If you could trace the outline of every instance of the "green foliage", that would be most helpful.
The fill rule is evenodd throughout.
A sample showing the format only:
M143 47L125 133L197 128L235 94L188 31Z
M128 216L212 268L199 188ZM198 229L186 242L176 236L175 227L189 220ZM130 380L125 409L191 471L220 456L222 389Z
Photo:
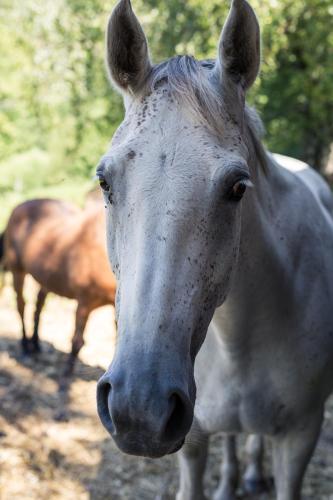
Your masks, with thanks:
M0 231L4 227L12 209L17 205L28 198L63 198L81 205L84 203L85 194L96 184L92 177L84 178L81 174L68 176L65 170L57 169L51 160L48 153L40 149L35 148L11 156L0 163L0 197L1 201L0 222Z
M0 41L3 55L0 59L0 197L26 198L40 190L49 190L70 183L72 179L82 179L81 185L91 178L95 166L122 118L123 112L121 99L108 83L104 66L104 31L111 6L100 0L2 0L0 8ZM333 134L333 8L330 0L268 0L264 2L252 0L263 29L263 62L261 76L249 98L261 112L267 131L267 145L276 151L304 159L322 169ZM143 23L149 39L154 61L159 61L176 53L189 53L201 58L215 58L218 39L228 8L227 2L220 0L133 0L133 5Z
M289 0L280 0L270 9L263 25L264 60L261 83L255 100L257 107L261 110L267 129L270 147L307 161L319 169L324 167L333 137L333 6L331 0L313 0L305 2Z

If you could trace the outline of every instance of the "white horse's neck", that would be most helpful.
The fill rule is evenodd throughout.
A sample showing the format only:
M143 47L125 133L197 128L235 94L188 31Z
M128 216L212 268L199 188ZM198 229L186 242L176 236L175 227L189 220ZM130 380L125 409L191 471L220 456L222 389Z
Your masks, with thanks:
M248 344L249 336L261 334L261 330L267 327L266 314L271 317L278 312L280 301L281 307L281 315L286 305L285 300L290 293L287 277L288 270L286 265L284 252L279 248L285 244L276 233L276 226L281 200L281 193L287 188L289 175L284 176L284 170L277 166L272 158L268 155L268 170L267 174L255 166L251 166L254 188L248 192L243 201L241 235L238 260L231 288L224 304L216 310L213 321L217 324L218 329L226 349L232 352L240 353ZM283 293L283 300L278 296Z

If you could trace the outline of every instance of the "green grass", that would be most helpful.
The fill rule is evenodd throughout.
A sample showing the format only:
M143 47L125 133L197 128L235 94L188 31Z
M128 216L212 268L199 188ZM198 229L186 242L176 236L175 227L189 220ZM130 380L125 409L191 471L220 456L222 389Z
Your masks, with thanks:
M70 201L78 205L82 206L84 202L87 192L95 185L92 181L81 179L68 179L61 184L35 188L25 191L18 192L14 191L5 193L1 195L0 229L0 231L3 231L7 223L7 221L11 212L18 204L30 199L39 198L55 198Z
M13 208L24 201L35 198L54 198L67 200L82 206L84 202L87 192L96 185L92 178L77 177L71 177L62 169L55 166L50 159L47 153L36 149L15 155L7 160L0 163L0 231L3 231L7 223L8 218Z

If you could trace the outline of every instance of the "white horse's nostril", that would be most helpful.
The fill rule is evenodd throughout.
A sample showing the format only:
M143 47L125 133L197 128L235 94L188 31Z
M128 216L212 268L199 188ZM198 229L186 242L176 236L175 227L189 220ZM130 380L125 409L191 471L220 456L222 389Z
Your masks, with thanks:
M163 436L166 441L176 441L180 439L183 439L189 430L192 423L193 417L193 409L191 404L187 398L183 395L176 392L170 396L169 401L169 414L163 432Z
M97 407L98 413L102 423L109 433L112 434L114 433L114 427L111 416L110 399L110 395L112 388L111 384L104 377L98 382L97 391Z

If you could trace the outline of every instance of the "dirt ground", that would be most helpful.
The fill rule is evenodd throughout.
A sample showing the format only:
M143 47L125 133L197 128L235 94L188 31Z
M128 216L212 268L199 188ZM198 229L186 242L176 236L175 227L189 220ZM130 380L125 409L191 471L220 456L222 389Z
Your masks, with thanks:
M176 458L172 456L159 460L142 459L126 456L117 450L98 420L95 401L96 382L112 358L115 334L112 328L113 311L111 307L102 308L91 315L86 334L86 344L82 351L70 391L68 404L69 420L63 423L55 419L62 403L57 390L57 379L70 347L70 339L73 326L75 302L52 296L48 298L41 325L41 335L43 351L38 358L22 359L19 348L20 326L15 307L14 296L7 277L8 284L0 295L0 500L20 499L105 500L129 499L134 500L173 499L177 488L177 477ZM304 488L304 498L314 500L333 500L333 398L326 408L326 416L321 438L315 455L308 470ZM212 438L210 459L206 476L207 496L217 486L220 456L221 435ZM35 285L30 279L25 290L27 301L27 319L32 316ZM272 493L261 497L269 500L275 497ZM269 459L266 467L269 474Z

